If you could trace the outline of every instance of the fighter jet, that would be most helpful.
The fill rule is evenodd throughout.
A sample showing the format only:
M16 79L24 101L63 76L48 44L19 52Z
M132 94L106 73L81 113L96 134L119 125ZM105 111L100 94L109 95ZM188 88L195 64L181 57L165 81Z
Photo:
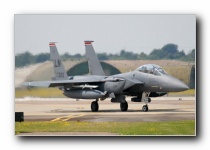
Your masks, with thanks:
M93 41L84 41L89 70L89 75L79 76L68 76L65 70L62 62L59 55L55 42L49 42L50 52L50 59L52 60L54 68L54 76L51 80L47 81L43 81L25 82L21 85L25 86L46 87L57 87L61 90L66 97L77 99L95 99L91 104L91 110L96 113L99 109L99 100L104 100L107 98L111 98L111 102L116 103L120 103L120 107L121 111L128 111L128 104L126 100L126 96L131 96L131 102L141 102L145 103L142 108L142 111L146 112L149 110L148 105L151 101L151 97L157 97L165 95L169 92L178 92L183 91L189 89L187 85L181 81L171 76L164 70L159 66L155 64L146 64L139 67L135 70L130 72L108 76L106 76L103 70L92 45Z

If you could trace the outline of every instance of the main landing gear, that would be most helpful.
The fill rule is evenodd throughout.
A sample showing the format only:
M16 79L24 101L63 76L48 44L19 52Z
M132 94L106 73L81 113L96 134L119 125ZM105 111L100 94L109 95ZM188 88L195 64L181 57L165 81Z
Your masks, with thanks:
M125 102L121 102L120 105L121 111L127 111L128 109L128 104L125 100Z
M120 107L121 111L127 111L128 109L128 104L125 98L125 96L120 94L121 95L115 95L115 98L112 98L111 101L113 103L120 103Z
M97 98L95 102L94 100L91 104L91 108L92 112L97 112L99 108L98 101L98 100Z
M112 97L111 102L116 102L120 103L120 107L121 111L127 111L128 109L128 104L126 100L125 101L125 96L118 96L117 98L113 98ZM147 112L149 110L148 105L149 102L150 104L151 100L150 98L146 96L146 97L142 99L143 98L132 98L131 101L136 102L145 102L145 105L143 105L142 110L143 112ZM99 99L97 99L91 103L91 108L92 112L97 112L99 109L99 105L98 103Z

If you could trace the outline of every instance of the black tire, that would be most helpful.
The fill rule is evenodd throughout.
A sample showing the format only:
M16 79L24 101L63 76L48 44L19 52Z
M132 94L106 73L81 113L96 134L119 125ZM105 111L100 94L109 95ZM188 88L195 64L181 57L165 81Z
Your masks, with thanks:
M151 98L148 98L148 103L152 102L151 101Z
M145 104L142 108L143 113L144 112L147 112L148 110L148 106L146 105Z
M128 103L126 102L121 102L120 105L121 111L127 111L128 109Z
M91 108L92 112L97 112L99 108L98 102L94 101L91 103Z

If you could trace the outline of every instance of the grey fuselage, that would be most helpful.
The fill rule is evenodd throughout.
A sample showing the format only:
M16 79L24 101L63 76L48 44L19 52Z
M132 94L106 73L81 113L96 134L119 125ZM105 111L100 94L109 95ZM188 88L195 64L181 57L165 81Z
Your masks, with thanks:
M89 83L89 85L96 86L97 86L97 88L91 89L90 88L86 89L76 89L72 88L68 91L64 92L64 95L68 97L77 98L87 99L96 98L104 98L111 93L119 95L119 94L123 95L138 96L138 95L143 93L144 92L177 92L185 90L189 89L188 88L186 84L181 81L167 74L157 75L146 73L140 72L137 70L134 71L110 76L100 76L94 75L88 76L79 76L69 77L70 80L79 79L83 80L86 79L97 79L102 80L106 78L116 78L125 79L117 82L113 81L109 81L97 83ZM142 84L136 84L135 80L136 81L138 81L144 83ZM106 92L106 94L102 93Z
M187 85L181 81L167 74L157 75L146 73L140 72L136 70L131 72L120 74L119 74L113 76L127 79L130 78L138 80L143 82L145 84L143 85L139 85L134 87L134 89L132 86L131 89L128 91L136 93L141 92L178 92L183 91L189 89ZM125 88L124 90L126 90Z

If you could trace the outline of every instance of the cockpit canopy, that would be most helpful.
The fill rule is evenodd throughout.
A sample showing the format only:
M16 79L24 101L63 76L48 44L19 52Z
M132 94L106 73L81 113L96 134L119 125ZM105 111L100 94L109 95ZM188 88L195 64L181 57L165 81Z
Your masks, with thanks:
M156 75L160 75L167 74L167 72L163 70L160 66L153 64L149 64L141 66L135 70L145 73L147 73Z

